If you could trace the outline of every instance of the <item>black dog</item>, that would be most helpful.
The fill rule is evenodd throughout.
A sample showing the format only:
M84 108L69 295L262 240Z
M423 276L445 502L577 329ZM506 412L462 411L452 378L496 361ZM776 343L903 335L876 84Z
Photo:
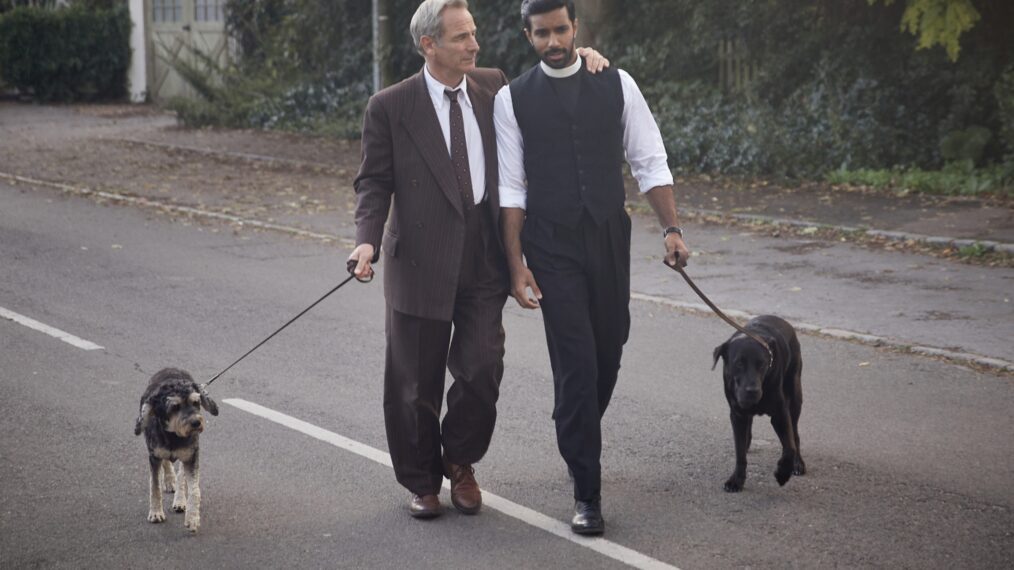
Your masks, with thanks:
M200 524L200 493L198 464L199 448L199 434L205 429L205 421L201 411L202 407L213 415L218 415L217 405L186 371L166 367L152 377L140 401L140 411L135 426L134 435L144 432L149 456L150 478L149 522L158 523L165 521L162 491L172 492L176 491L172 507L175 512L186 512L184 527L196 533ZM179 460L182 465L177 475L173 472L172 462Z
M720 357L724 359L723 373L725 394L729 405L735 444L736 468L723 487L728 493L741 491L746 480L747 454L752 438L752 424L754 415L768 415L782 445L782 456L778 462L775 477L779 485L784 485L792 475L804 475L806 470L799 448L798 421L802 405L801 374L802 363L799 343L792 325L779 318L767 314L750 320L744 328L764 340L772 353L755 340L741 333L737 333L713 351L715 365Z

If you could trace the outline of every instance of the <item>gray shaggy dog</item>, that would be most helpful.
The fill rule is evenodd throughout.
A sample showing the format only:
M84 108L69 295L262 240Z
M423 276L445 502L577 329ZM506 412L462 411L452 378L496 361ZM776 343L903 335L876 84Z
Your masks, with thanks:
M199 443L199 436L207 426L201 408L218 416L218 406L187 372L173 368L166 368L154 374L140 401L140 408L134 431L135 435L144 433L149 457L150 473L149 484L150 490L148 521L154 523L166 521L163 506L163 492L176 492L171 509L176 512L186 512L184 527L194 534L200 526ZM178 473L174 472L173 464L176 460L182 463Z

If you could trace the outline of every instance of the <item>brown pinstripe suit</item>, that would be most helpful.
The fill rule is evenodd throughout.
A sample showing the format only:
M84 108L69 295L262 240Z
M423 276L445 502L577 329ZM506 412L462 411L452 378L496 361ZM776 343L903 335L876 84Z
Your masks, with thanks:
M438 494L443 475L441 452L454 464L472 464L481 459L489 445L495 422L499 384L503 374L504 334L500 317L508 292L508 274L499 239L498 171L493 120L493 97L508 80L500 70L478 68L467 74L467 89L480 130L486 169L484 202L477 205L465 203L422 72L374 95L367 106L363 127L361 168L354 184L358 199L356 215L357 244L370 243L383 257L384 290L387 307L386 329L387 335L384 408L388 440L398 482L418 495ZM440 416L446 367L455 380L447 395L447 413L441 426Z

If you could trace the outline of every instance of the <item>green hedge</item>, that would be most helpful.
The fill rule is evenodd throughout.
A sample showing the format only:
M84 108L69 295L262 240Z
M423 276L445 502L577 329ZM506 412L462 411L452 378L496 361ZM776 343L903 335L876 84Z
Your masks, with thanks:
M941 49L917 50L914 38L898 29L906 2L872 5L864 0L618 0L609 29L595 47L636 78L660 124L673 168L684 173L699 172L772 175L821 179L829 172L892 168L938 170L949 162L970 160L985 168L1014 158L1014 43L1009 41L1014 2L974 0L984 19L962 38L961 60L952 63ZM236 124L254 127L305 130L355 136L361 125L361 110L371 87L370 3L359 0L230 0L227 7L229 33L239 46L240 61L226 73L226 90L215 92L209 101L185 103L181 117L190 124ZM536 61L521 31L520 0L471 0L470 7L478 28L480 65L499 67L514 77ZM723 92L718 84L719 40L736 38L757 64L758 74L745 90ZM423 60L413 51L407 29L419 0L391 0L393 36L392 65L396 78L418 72Z
M126 5L120 4L110 9L93 9L82 3L71 7L56 10L31 7L20 7L0 15L0 76L6 84L41 101L72 101L123 98L127 92L127 73L130 57L129 38L132 23Z

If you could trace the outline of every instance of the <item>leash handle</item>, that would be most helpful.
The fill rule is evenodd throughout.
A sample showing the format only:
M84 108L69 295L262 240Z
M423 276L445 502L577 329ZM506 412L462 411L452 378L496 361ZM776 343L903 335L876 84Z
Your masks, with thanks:
M691 288L707 305L712 311L727 323L738 331L762 345L769 355L769 367L773 362L774 356L771 348L763 339L747 330L725 314L700 290L680 265L670 265L663 260L663 264L680 274Z
M216 380L241 361L251 354L278 334L350 281L354 279L363 283L369 283L373 278L372 274L368 279L361 279L355 276L354 272L357 262L354 260L349 260L346 266L350 276L333 288L312 304L287 322L269 336L255 346L234 362L217 374L206 383L202 385L202 392L206 395L206 388Z

